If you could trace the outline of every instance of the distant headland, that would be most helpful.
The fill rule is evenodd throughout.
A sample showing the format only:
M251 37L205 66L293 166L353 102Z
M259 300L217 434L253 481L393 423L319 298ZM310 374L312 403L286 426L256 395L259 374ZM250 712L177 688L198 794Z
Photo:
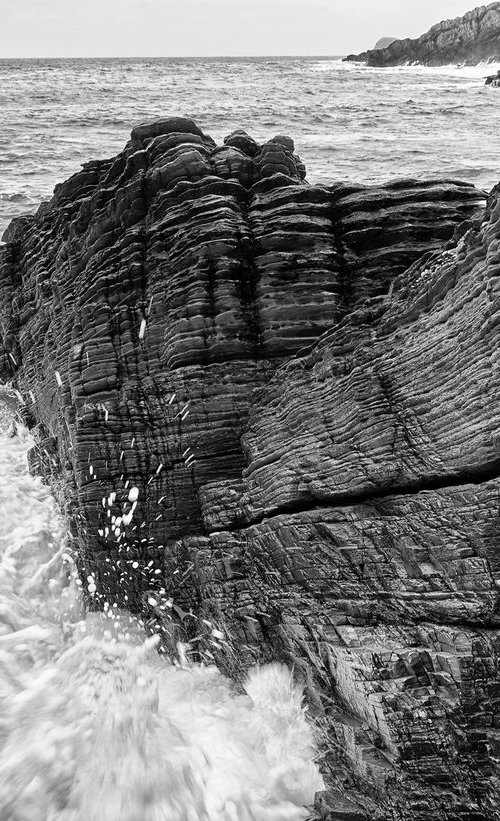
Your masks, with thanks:
M456 63L473 65L486 61L500 60L500 2L494 2L488 5L476 8L463 16L441 22L435 25L426 33L415 39L394 40L387 38L380 39L374 48L357 55L349 55L345 61L364 62L371 66L385 67L409 64L417 64L435 66Z

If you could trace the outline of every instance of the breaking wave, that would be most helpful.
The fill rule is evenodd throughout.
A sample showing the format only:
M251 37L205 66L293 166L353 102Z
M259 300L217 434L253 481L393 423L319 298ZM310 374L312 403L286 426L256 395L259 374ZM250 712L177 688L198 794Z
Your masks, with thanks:
M156 653L157 636L146 636L141 622L109 601L102 613L87 613L64 525L47 486L27 472L27 451L33 444L27 431L12 421L13 401L5 391L0 396L0 786L0 818L15 821L233 821L300 821L323 783L315 759L314 733L303 708L301 691L286 666L273 664L250 670L241 692L213 666L189 663L182 645L172 660Z

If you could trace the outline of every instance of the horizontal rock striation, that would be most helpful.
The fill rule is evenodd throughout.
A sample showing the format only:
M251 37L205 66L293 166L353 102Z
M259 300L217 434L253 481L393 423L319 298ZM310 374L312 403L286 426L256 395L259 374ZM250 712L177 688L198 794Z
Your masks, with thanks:
M346 61L365 62L371 66L383 67L418 63L423 65L436 66L457 63L472 65L485 61L500 60L500 2L494 2L486 6L481 6L460 17L438 23L419 38L411 39L395 40L383 48L375 48L357 55L348 55Z
M454 181L397 181L382 187L308 185L291 139L280 135L261 146L239 130L218 146L189 120L172 119L136 128L124 151L112 160L91 163L55 191L54 199L33 217L12 223L0 254L0 374L13 380L25 399L24 414L38 440L31 462L52 484L67 514L83 577L96 580L95 607L107 600L140 611L169 647L180 636L237 678L248 663L278 657L294 666L322 731L324 768L333 790L317 799L320 817L418 820L498 819L500 584L498 552L500 477L497 407L500 205L496 191L488 199L472 186Z

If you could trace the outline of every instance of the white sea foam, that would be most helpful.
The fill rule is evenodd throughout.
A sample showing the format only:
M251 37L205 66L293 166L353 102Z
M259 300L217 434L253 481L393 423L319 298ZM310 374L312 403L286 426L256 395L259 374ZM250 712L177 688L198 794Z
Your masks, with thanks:
M65 538L65 529L47 487L27 473L26 452L31 440L21 427L13 438L8 435L9 415L0 401L0 547L0 818L14 821L202 821L294 821L306 817L305 807L323 785L314 760L313 734L302 705L301 692L284 666L275 664L250 671L244 694L239 692L213 667L169 661L157 654L154 637L146 640L140 624L125 612L109 606L104 613L85 613L75 569Z
M440 66L428 66L419 64L382 67L369 66L362 62L344 62L342 57L330 60L322 60L311 64L311 70L317 72L362 72L366 75L373 74L387 76L394 72L411 77L412 75L433 76L455 76L459 78L482 78L495 73L500 67L500 63L494 62L484 62L472 66L453 63Z

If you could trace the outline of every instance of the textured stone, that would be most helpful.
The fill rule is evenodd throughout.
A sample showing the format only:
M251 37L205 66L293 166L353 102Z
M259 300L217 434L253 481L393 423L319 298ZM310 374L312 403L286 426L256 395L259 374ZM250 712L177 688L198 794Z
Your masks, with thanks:
M486 77L485 81L485 85L490 86L494 88L499 88L500 86L500 70L498 70L496 74L490 75Z
M368 817L366 813L360 806L355 804L344 796L340 790L334 789L316 794L315 809L321 821L367 821Z
M476 8L461 17L443 21L435 25L426 33L415 39L395 40L382 48L375 48L357 55L348 55L346 61L361 61L373 66L389 66L420 63L426 65L445 65L451 63L477 64L487 60L496 61L500 60L500 2L494 2L488 5Z
M55 191L54 199L33 217L13 222L0 255L0 374L14 382L25 398L24 414L37 439L31 465L51 482L67 515L83 578L92 573L98 585L97 608L106 599L139 611L162 635L167 650L180 638L238 678L249 663L278 657L295 667L320 728L323 767L332 790L316 802L319 817L422 820L498 819L500 588L499 534L498 343L500 204L494 190L485 213L483 193L456 181L399 181L377 188L340 184L308 186L292 140L279 135L263 145L237 130L219 147L189 120L173 119L137 127L124 151L114 159L91 163Z

